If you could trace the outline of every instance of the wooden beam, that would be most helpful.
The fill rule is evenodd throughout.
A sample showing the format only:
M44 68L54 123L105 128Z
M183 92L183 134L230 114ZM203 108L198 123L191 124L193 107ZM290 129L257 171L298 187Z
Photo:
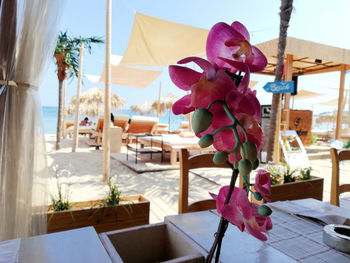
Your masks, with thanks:
M341 70L341 65L336 65L338 66L328 67L323 69L315 70L312 71L312 70L308 72L304 72L303 75L308 75L315 74L324 73L337 71Z
M343 63L341 66L340 86L339 90L338 103L338 108L337 117L336 130L335 135L336 139L340 139L341 134L342 120L343 106L342 108L344 96L344 87L345 77L346 67Z

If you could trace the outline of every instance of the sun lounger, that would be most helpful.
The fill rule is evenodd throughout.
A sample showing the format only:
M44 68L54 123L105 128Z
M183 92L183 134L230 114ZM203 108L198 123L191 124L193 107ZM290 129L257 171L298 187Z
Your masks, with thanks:
M78 130L78 134L80 135L84 135L88 134L90 136L92 136L90 135L94 133L93 132L94 128L91 126L79 126ZM69 137L72 138L74 131L74 124L73 126L69 126L66 130L66 135L67 133Z
M97 150L101 145L102 147L102 140L103 132L104 120L103 118L99 118L97 122L95 130L93 130L88 143L88 146L92 147L96 147Z
M129 126L127 130L127 133L152 133L155 129L158 123L158 118L153 117L137 116L132 116L132 117L130 121Z
M154 132L156 134L165 134L169 133L169 125L167 124L162 123L158 123L156 128Z
M153 147L158 147L162 148L163 159L165 156L165 152L170 152L170 164L174 165L178 164L178 156L181 149L184 148L190 151L197 151L201 152L215 151L215 148L212 146L205 148L201 148L198 144L199 139L196 137L182 137L177 134L163 134L162 136L150 137L152 136L144 137L140 138L140 143L146 146L150 145L151 139Z
M122 128L124 133L127 130L129 121L129 115L115 115L114 118L114 126L117 126Z

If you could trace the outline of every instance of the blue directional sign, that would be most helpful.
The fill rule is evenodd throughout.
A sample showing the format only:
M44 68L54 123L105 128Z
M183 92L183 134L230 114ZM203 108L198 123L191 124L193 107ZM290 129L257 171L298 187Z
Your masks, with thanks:
M275 82L270 82L266 83L263 87L264 90L271 93L293 93L294 91L294 81L277 81Z

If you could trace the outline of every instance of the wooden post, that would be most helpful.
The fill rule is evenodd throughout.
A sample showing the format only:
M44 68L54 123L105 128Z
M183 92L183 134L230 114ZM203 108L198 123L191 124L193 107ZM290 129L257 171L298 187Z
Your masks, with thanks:
M281 115L281 95L277 106L278 111L277 114L277 123L275 133L274 142L274 146L272 159L274 163L279 163L280 161L280 150L279 139L280 133Z
M111 0L106 0L106 52L105 57L106 61L105 65L106 65L105 93L104 108L104 117L103 140L103 181L107 181L109 177L110 171L110 125L111 103L110 99L111 87L111 15L112 5Z
M76 97L75 112L74 129L72 145L72 152L75 152L78 144L78 138L79 118L79 108L80 92L82 81L82 73L83 57L84 45L85 44L81 43L79 53L79 62L78 81L77 92Z
M66 111L65 107L66 108L65 104L66 94L67 78L65 78L63 84L64 84L63 87L63 108L62 106L63 110L63 121L62 126L63 138L66 138Z
M158 97L157 110L157 118L159 118L160 112L160 106L161 92L161 82L160 80L159 91Z
M293 59L293 55L289 54L287 54L286 59L286 70L285 81L292 81L292 75ZM289 125L290 107L290 102L291 94L289 93L285 93L285 96L284 109L286 113L285 120L286 124L285 128L288 130ZM293 99L293 103L294 105L294 101Z
M342 64L341 67L340 86L339 90L338 103L337 121L336 126L335 137L336 139L340 139L341 134L342 122L342 115L343 113L342 108L343 102L344 90L345 74L346 68L344 64Z

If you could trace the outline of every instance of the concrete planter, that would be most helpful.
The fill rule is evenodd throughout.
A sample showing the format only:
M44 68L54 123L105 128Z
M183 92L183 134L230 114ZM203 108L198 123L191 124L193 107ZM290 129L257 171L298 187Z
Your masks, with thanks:
M159 223L157 224L147 225L103 233L100 234L100 239L106 249L107 252L114 263L149 263L153 262L190 263L200 263L204 262L204 252L202 249L170 223Z

